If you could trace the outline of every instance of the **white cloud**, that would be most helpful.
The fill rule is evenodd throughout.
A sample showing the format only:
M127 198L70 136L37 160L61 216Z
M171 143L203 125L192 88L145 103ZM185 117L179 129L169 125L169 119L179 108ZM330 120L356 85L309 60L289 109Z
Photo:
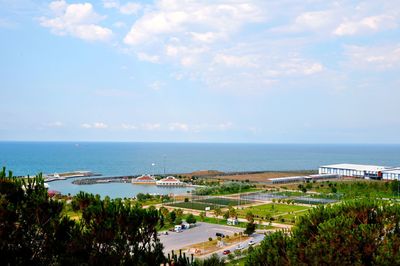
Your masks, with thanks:
M128 15L134 15L138 13L142 8L142 6L140 3L132 2L128 2L124 4L119 4L121 3L117 0L103 0L103 7L106 8L110 9L113 8L118 10L121 14Z
M362 20L350 21L346 21L342 23L334 30L333 34L340 36L349 35L353 35L365 33L376 32L384 30L393 29L397 28L398 24L395 17L387 15L379 15L375 16L370 16L360 19Z
M258 66L254 63L253 63L251 58L247 56L240 56L230 55L219 53L220 54L216 54L214 58L214 62L218 64L224 64L229 67L256 67Z
M119 6L120 5L118 0L103 0L103 7L106 8L118 8Z
M149 85L149 89L150 88L153 90L157 91L161 89L165 84L163 82L159 81L155 81L153 82Z
M124 129L128 129L133 130L139 129L138 128L136 125L123 123L122 125L121 123L121 127Z
M141 8L142 7L139 3L129 2L124 5L120 6L120 8L119 9L122 14L129 15L133 15L137 13Z
M172 131L189 131L189 125L184 123L180 123L174 122L176 123L170 123L169 126L169 130Z
M229 129L233 127L233 123L231 122L223 122L225 123L220 123L218 126L219 129L221 130L225 130Z
M319 63L312 63L312 64L305 67L303 71L303 73L307 75L311 75L322 71L323 69L323 65Z
M259 21L263 19L262 12L252 3L225 1L215 3L211 2L207 3L201 2L179 0L162 0L158 2L153 10L146 13L134 23L130 31L125 37L124 42L129 45L137 45L152 41L161 40L169 35L186 35L187 38L192 38L203 42L212 40L215 36L228 34L237 31L242 25L246 23ZM194 32L191 28L207 29ZM191 34L187 35L190 31Z
M312 11L304 12L296 16L296 17L292 23L288 25L278 26L272 29L271 28L271 32L279 33L292 32L296 33L306 31L313 31L321 33L330 29L334 27L337 20L341 13L332 8L332 10L328 10Z
M54 121L56 122L47 123L46 126L49 127L56 128L60 128L65 126L64 123L63 123L59 121Z
M345 52L349 59L347 63L351 68L360 69L378 70L382 71L400 67L400 43L395 45L371 46L345 46Z
M108 28L100 26L96 24L105 18L96 13L93 8L92 4L88 3L68 4L63 0L58 1L54 1L49 4L49 8L55 17L51 18L43 17L39 18L40 24L44 27L50 28L53 33L60 35L70 35L88 41L108 41L112 36L112 30Z
M159 130L161 128L161 124L157 123L144 123L146 124L142 124L140 128L146 130L150 131Z
M127 26L126 23L125 23L121 21L118 21L116 22L112 25L116 28L125 28Z
M138 52L140 53L137 53L137 56L139 60L143 61L152 62L150 63L155 63L159 62L160 59L158 55L150 55L146 53L142 52Z
M83 128L90 129L94 128L92 129L104 129L108 128L108 125L102 122L96 122L92 123L85 123L81 124L82 129Z

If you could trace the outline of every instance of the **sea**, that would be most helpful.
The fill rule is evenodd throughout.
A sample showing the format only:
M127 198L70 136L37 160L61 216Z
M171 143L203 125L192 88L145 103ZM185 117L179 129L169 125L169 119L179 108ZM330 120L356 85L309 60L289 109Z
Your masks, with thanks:
M341 163L348 163L371 164L389 166L400 166L400 145L385 145L313 144L267 144L211 143L139 143L131 142L127 143L119 142L0 142L0 166L4 166L18 176L33 175L40 172L45 173L56 173L80 170L86 170L106 176L117 176L146 174L165 174L186 173L201 170L217 170L226 172L249 171L315 170L321 165ZM72 185L73 178L63 181L49 182L50 189L58 190L64 194L75 194L81 191L99 194L103 197L107 195L113 198L120 197L131 197L140 192L147 193L164 194L189 192L190 188L164 188L148 185L136 185L121 183L112 183L89 185Z

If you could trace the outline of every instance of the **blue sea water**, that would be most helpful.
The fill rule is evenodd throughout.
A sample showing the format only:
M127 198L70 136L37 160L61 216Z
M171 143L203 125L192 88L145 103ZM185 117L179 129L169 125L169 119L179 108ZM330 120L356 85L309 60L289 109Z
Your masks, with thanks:
M77 170L88 170L107 176L130 175L146 173L155 174L164 172L164 167L166 173L182 173L208 169L226 171L290 170L300 170L317 169L320 165L338 163L355 163L400 166L400 145L335 145L313 144L226 144L204 143L119 143L97 142L0 142L0 166L5 166L16 175L31 175L41 172L46 173L63 172ZM80 190L84 190L94 193L98 191L101 195L124 196L132 196L141 191L149 190L158 193L155 189L147 186L133 189L131 184L108 184L81 186L71 184L71 180L50 183L51 187L64 193L75 193Z

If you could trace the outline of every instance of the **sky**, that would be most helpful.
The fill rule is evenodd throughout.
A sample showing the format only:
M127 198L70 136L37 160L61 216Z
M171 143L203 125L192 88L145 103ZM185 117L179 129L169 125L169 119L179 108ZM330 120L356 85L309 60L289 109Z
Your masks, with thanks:
M400 143L400 5L398 0L363 1L289 0L272 1L242 0L200 1L172 0L140 1L106 0L88 1L0 0L0 140L33 141L125 141L192 142L299 143Z

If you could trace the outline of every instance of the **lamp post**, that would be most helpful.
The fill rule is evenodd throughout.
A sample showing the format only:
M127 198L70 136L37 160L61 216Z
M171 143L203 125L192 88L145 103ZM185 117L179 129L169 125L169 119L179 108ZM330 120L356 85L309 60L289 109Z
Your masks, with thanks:
M166 156L164 153L163 158L163 170L164 178L166 173L165 159L166 161Z
M155 172L154 171L154 166L157 164L153 163L151 164L152 168L152 173L153 171L152 175L154 176Z

